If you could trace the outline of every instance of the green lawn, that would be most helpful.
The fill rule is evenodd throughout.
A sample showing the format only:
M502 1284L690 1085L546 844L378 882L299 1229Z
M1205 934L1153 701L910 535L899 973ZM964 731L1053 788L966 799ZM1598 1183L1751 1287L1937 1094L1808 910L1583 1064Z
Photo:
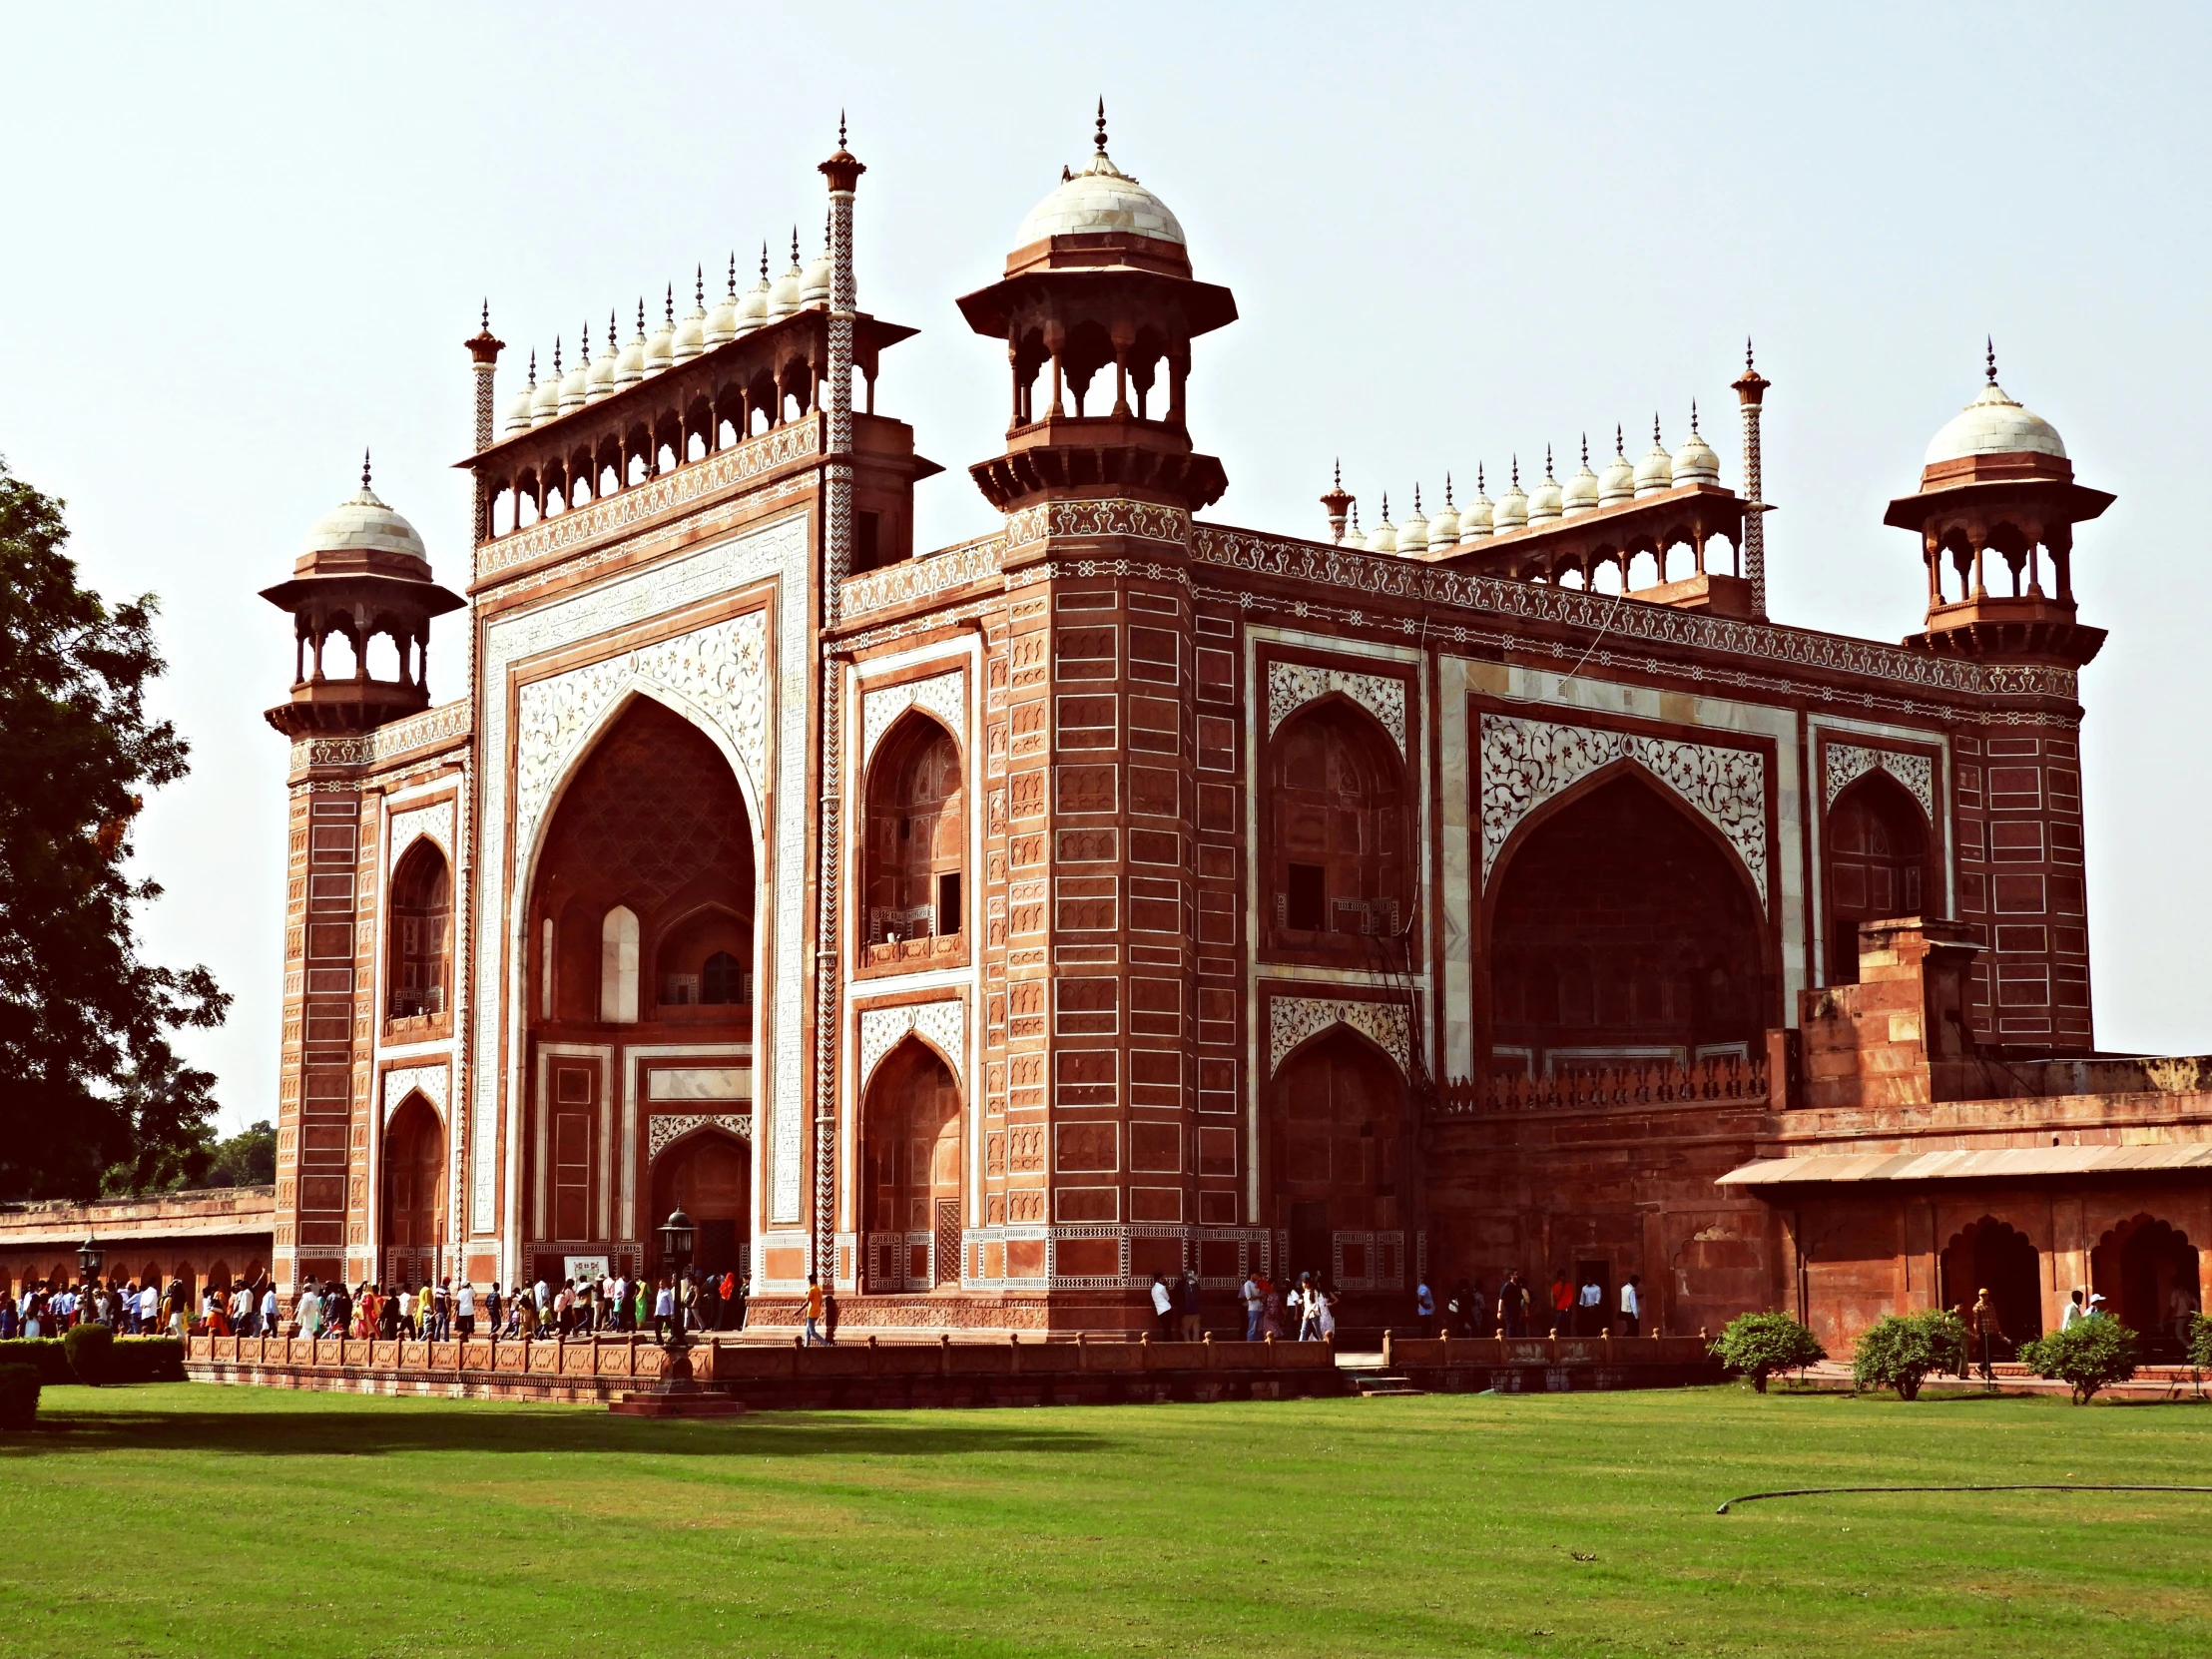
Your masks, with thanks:
M2212 1408L1977 1397L1923 1401L1712 1390L1527 1397L1452 1396L1247 1404L764 1415L724 1421L652 1422L581 1408L391 1400L181 1384L110 1390L49 1388L38 1433L0 1437L0 1652L9 1655L1006 1655L1727 1654L2169 1655L2212 1649L2212 1495L2062 1494L1863 1496L1768 1502L1717 1517L1720 1499L1761 1488L1832 1483L2060 1479L2212 1483Z

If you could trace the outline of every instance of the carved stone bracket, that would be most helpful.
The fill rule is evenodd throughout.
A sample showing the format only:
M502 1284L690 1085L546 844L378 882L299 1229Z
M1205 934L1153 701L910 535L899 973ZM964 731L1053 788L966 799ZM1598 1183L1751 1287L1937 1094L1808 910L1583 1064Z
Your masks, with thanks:
M1624 759L1636 764L1714 826L1739 854L1765 906L1769 887L1764 757L1751 751L1484 713L1480 741L1482 879L1485 887L1501 850L1518 825L1539 807L1598 769Z
M1333 692L1341 693L1375 716L1404 754L1406 747L1405 683L1400 679L1274 660L1269 666L1268 687L1269 734L1271 738L1286 720L1304 706Z
M1402 1073L1410 1077L1410 1033L1408 1011L1405 1003L1277 995L1269 1002L1270 1078L1279 1070L1285 1058L1305 1041L1333 1025L1343 1024L1369 1037L1395 1061Z
M861 765L864 769L880 739L900 715L913 707L937 717L956 738L965 737L965 671L957 669L934 677L867 692L864 697Z
M864 1090L878 1062L910 1032L929 1041L945 1058L957 1082L963 1075L964 1002L956 997L949 1000L863 1010L859 1019L860 1048L859 1087Z
M753 1135L754 1122L751 1114L690 1114L668 1113L650 1115L647 1126L648 1162L655 1160L673 1142L695 1129L710 1127L720 1129L750 1143Z
M1892 776L1914 796L1931 826L1936 822L1933 760L1928 756L1834 744L1826 746L1824 806L1832 807L1843 790L1870 772L1880 770Z

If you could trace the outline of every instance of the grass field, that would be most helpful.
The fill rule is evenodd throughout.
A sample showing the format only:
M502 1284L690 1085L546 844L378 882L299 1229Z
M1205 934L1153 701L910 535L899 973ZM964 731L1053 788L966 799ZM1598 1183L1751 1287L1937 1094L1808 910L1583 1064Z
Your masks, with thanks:
M1977 1397L1919 1401L1719 1390L926 1412L768 1414L725 1421L649 1422L578 1408L392 1400L178 1384L114 1390L48 1389L39 1432L0 1438L0 1652L9 1655L1011 1655L1728 1654L2162 1655L2212 1652L2212 1496L2089 1494L1855 1496L1763 1503L1717 1517L1716 1502L1749 1490L1810 1484L2047 1479L2212 1483L2212 1408Z

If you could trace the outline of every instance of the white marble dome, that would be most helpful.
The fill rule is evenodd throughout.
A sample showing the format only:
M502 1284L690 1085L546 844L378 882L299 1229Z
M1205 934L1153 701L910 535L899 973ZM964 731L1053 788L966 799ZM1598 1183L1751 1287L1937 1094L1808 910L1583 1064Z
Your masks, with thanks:
M375 494L366 480L366 465L360 491L317 521L309 533L303 552L310 554L362 551L403 555L427 562L427 548L415 528Z
M559 417L562 374L559 369L558 355L556 350L555 371L538 382L532 398L532 425L541 425Z
M591 359L587 385L587 402L595 403L612 394L615 388L615 372L618 349L610 322L610 330L606 348Z
M1449 481L1447 474L1446 502L1430 522L1428 528L1428 540L1431 546L1440 547L1457 543L1460 531L1460 521L1458 512L1452 499Z
M1615 457L1609 462L1599 477L1598 500L1602 506L1631 499L1636 492L1636 477L1634 467L1626 458L1617 433Z
M832 269L830 255L827 248L805 267L801 282L801 307L828 307L830 301L832 281Z
M769 320L768 309L771 287L768 277L764 274L755 286L741 297L737 309L735 330L738 335L744 335L765 326Z
M672 362L680 363L698 356L706 348L705 331L708 313L702 299L695 299L695 308L676 323L671 350Z
M766 313L769 321L776 321L793 314L801 308L804 282L804 271L798 260L795 247L794 259L791 267L770 285Z
M1973 456L2028 452L2065 460L2068 454L2055 427L2008 396L1992 379L1972 402L1938 430L1927 449L1924 466L1933 466Z
M1563 515L1563 495L1562 488L1552 474L1550 459L1547 452L1546 474L1527 495L1527 518L1532 523L1557 519Z
M1635 465L1633 472L1634 493L1639 497L1668 491L1673 485L1672 458L1664 446L1655 419L1653 447Z
M1494 506L1494 527L1499 533L1524 528L1529 520L1529 499L1518 483L1516 466L1508 488Z
M508 404L502 431L502 435L512 435L529 429L533 420L534 384L526 384L517 390Z
M1601 492L1601 484L1598 475L1589 468L1585 439L1579 470L1563 485L1562 498L1563 513L1570 516L1594 510L1599 503Z
M1673 481L1677 486L1692 483L1716 483L1719 475L1719 463L1717 455L1697 431L1694 414L1690 435L1673 457L1672 466Z
M1494 529L1494 506L1484 491L1479 470L1477 495L1460 516L1460 542L1464 544L1490 536Z
M613 380L618 387L636 383L646 376L646 357L649 341L644 329L641 311L639 330L633 339L623 347L616 358Z
M557 410L564 415L583 407L588 400L590 381L590 359L585 346L577 363L562 376Z
M1103 148L1098 149L1084 169L1067 177L1028 212L1014 238L1014 248L1021 249L1055 236L1112 233L1132 234L1187 246L1186 236L1176 217L1157 196L1117 168Z

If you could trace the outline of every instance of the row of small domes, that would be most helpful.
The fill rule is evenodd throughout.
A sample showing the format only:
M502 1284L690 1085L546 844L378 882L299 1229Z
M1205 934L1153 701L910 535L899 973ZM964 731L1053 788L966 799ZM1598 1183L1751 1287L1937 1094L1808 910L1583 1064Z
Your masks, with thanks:
M795 232L791 268L772 282L764 246L759 282L741 296L732 256L728 293L711 307L705 303L703 276L697 279L694 310L677 318L670 286L663 325L648 334L642 298L639 303L637 334L627 345L617 345L614 317L610 314L606 349L593 358L586 330L577 362L563 370L561 344L556 341L552 374L540 381L532 352L527 385L510 400L500 434L505 437L542 425L734 339L808 308L827 308L830 300L831 263L827 250L803 267Z
M1661 493L1685 483L1718 483L1719 458L1697 431L1694 404L1689 438L1671 455L1663 444L1655 416L1653 448L1634 464L1627 459L1616 427L1616 456L1599 472L1592 471L1585 438L1579 470L1563 483L1555 479L1549 449L1544 477L1525 493L1520 486L1516 460L1507 492L1494 504L1487 496L1479 465L1476 498L1462 511L1454 504L1447 475L1445 505L1433 519L1423 518L1416 484L1413 515L1401 526L1389 521L1386 493L1382 499L1382 522L1363 535L1355 518L1344 538L1345 545L1376 551L1405 552L1456 544L1462 545L1636 498Z

